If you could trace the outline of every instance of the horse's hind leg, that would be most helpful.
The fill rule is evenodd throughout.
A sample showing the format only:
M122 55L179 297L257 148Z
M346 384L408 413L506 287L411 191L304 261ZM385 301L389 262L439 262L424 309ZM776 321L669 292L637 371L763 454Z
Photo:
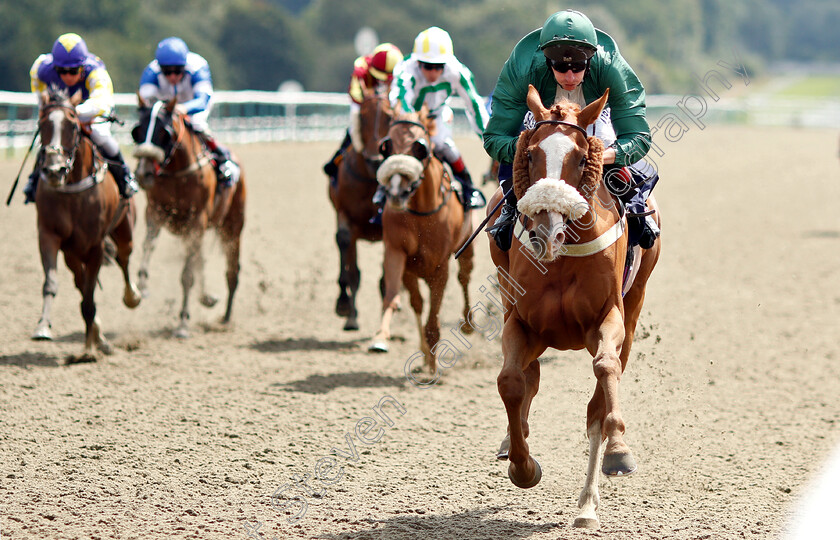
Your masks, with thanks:
M129 199L130 206L126 212L125 216L119 222L110 235L116 245L116 260L122 271L124 282L124 292L123 301L126 306L130 308L135 308L140 304L142 297L139 290L131 281L129 273L129 262L130 256L133 250L133 233L135 210L133 199Z
M458 280L462 289L464 302L463 314L463 318L468 324L462 325L462 332L466 334L471 334L474 329L470 322L469 313L471 307L469 297L469 283L474 264L474 254L473 243L464 250L459 258L459 265Z
M148 280L150 258L154 250L156 241L159 235L161 228L161 222L159 218L153 210L150 203L146 213L146 236L143 243L143 253L141 259L140 267L138 271L138 280L137 285L140 292L143 297L149 297Z
M196 266L202 255L202 249L203 233L197 233L187 237L186 242L186 254L185 263L182 271L181 280L183 292L183 298L179 321L179 324L174 333L175 337L184 339L189 337L189 296L195 280L195 272Z
M226 276L228 288L228 295L226 309L222 321L225 324L229 323L231 318L234 294L238 286L238 276L240 269L240 260L241 238L239 234L241 226L238 231L222 231L222 239L223 247L226 257Z
M45 278L42 290L43 302L42 314L34 332L31 336L33 340L52 340L51 323L51 310L54 299L58 291L57 270L57 256L60 240L53 235L42 232L39 235L39 245Z

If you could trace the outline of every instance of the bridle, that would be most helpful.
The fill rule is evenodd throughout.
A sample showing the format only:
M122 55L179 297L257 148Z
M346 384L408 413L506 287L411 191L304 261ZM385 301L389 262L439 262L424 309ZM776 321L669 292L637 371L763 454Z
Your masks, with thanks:
M62 103L53 102L44 106L42 110L42 117L47 118L49 110L60 109L66 111L69 118L65 118L72 123L74 132L74 138L72 147L69 151L62 145L48 145L42 147L44 154L56 154L63 157L64 161L61 174L62 178L72 171L74 166L78 148L81 142L82 132L75 109ZM39 132L41 127L39 122Z
M177 149L184 147L183 140L185 132L188 128L185 122L175 123L174 118L174 113L170 113L170 123L162 125L162 129L170 134L170 140L164 149L164 159L158 166L157 176L163 175L177 177L188 175L199 170L210 161L210 155L205 152L200 155L196 155L192 164L178 171L164 173ZM163 122L161 115L161 110L165 105L163 101L157 101L151 108L149 115L149 122L144 140L137 144L147 143L155 144L152 140L158 121Z
M406 125L420 127L423 131L424 137L416 139L412 144L417 143L421 144L426 149L425 156L419 160L423 166L423 170L416 180L413 180L400 194L400 198L407 200L412 197L425 179L424 173L433 155L428 143L431 139L428 129L425 125L414 120L405 119L393 120L390 127L392 128L397 125ZM427 216L435 214L443 208L447 203L452 192L451 183L450 179L450 188L447 190L444 182L441 182L440 190L443 196L442 202L435 208L429 211L422 212L409 209L404 210L410 214L420 216ZM391 138L387 137L381 141L380 146ZM447 176L446 168L443 169L444 176Z

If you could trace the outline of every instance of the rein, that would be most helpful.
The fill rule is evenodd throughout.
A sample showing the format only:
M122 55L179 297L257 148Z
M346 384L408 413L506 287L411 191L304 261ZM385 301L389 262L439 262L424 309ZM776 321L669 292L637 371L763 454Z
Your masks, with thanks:
M183 141L185 136L185 132L189 129L184 122L180 122L180 129L176 128L176 123L172 121L172 127L175 137L166 152L163 160L160 164L160 169L156 174L162 176L177 178L189 175L197 172L210 163L212 158L209 152L203 151L201 154L193 153L194 160L190 165L182 169L175 171L166 171L175 152L179 148L185 148ZM159 117L159 113L164 104L160 100L154 104L150 113L150 120L146 136L146 141L150 143L154 131L154 127Z
M75 108L59 103L50 103L43 107L43 112L55 109L62 109L68 112L70 116L67 120L72 121L76 129L74 130L75 136L72 149L68 151L62 146L51 145L42 147L43 151L52 151L66 156L65 163L68 173L73 171L77 154L83 139L83 130L76 115ZM68 194L76 194L88 190L103 181L106 169L99 164L104 161L98 153L95 145L89 138L92 155L91 171L88 175L77 182L56 187L50 186L50 189L56 192ZM40 134L40 125L38 131Z

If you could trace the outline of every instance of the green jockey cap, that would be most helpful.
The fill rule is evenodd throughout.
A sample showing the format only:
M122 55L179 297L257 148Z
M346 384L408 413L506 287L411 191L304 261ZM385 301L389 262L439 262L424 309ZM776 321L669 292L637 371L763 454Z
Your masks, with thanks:
M585 62L595 54L597 46L597 40L595 28L589 18L577 11L571 10L564 10L551 15L545 22L540 34L540 48L546 57L552 60L564 62Z

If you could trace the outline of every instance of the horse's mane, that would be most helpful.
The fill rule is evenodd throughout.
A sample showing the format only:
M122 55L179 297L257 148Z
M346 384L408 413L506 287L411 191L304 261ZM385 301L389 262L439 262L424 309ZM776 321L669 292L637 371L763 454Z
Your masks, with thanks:
M581 108L577 103L571 102L564 98L562 100L552 106L549 112L552 117L558 117L559 120L566 120L570 113L574 113L575 117L581 112Z
M515 154L513 166L513 185L514 193L517 199L521 199L532 183L530 179L529 170L529 162L526 149L535 130L522 131L519 137Z

